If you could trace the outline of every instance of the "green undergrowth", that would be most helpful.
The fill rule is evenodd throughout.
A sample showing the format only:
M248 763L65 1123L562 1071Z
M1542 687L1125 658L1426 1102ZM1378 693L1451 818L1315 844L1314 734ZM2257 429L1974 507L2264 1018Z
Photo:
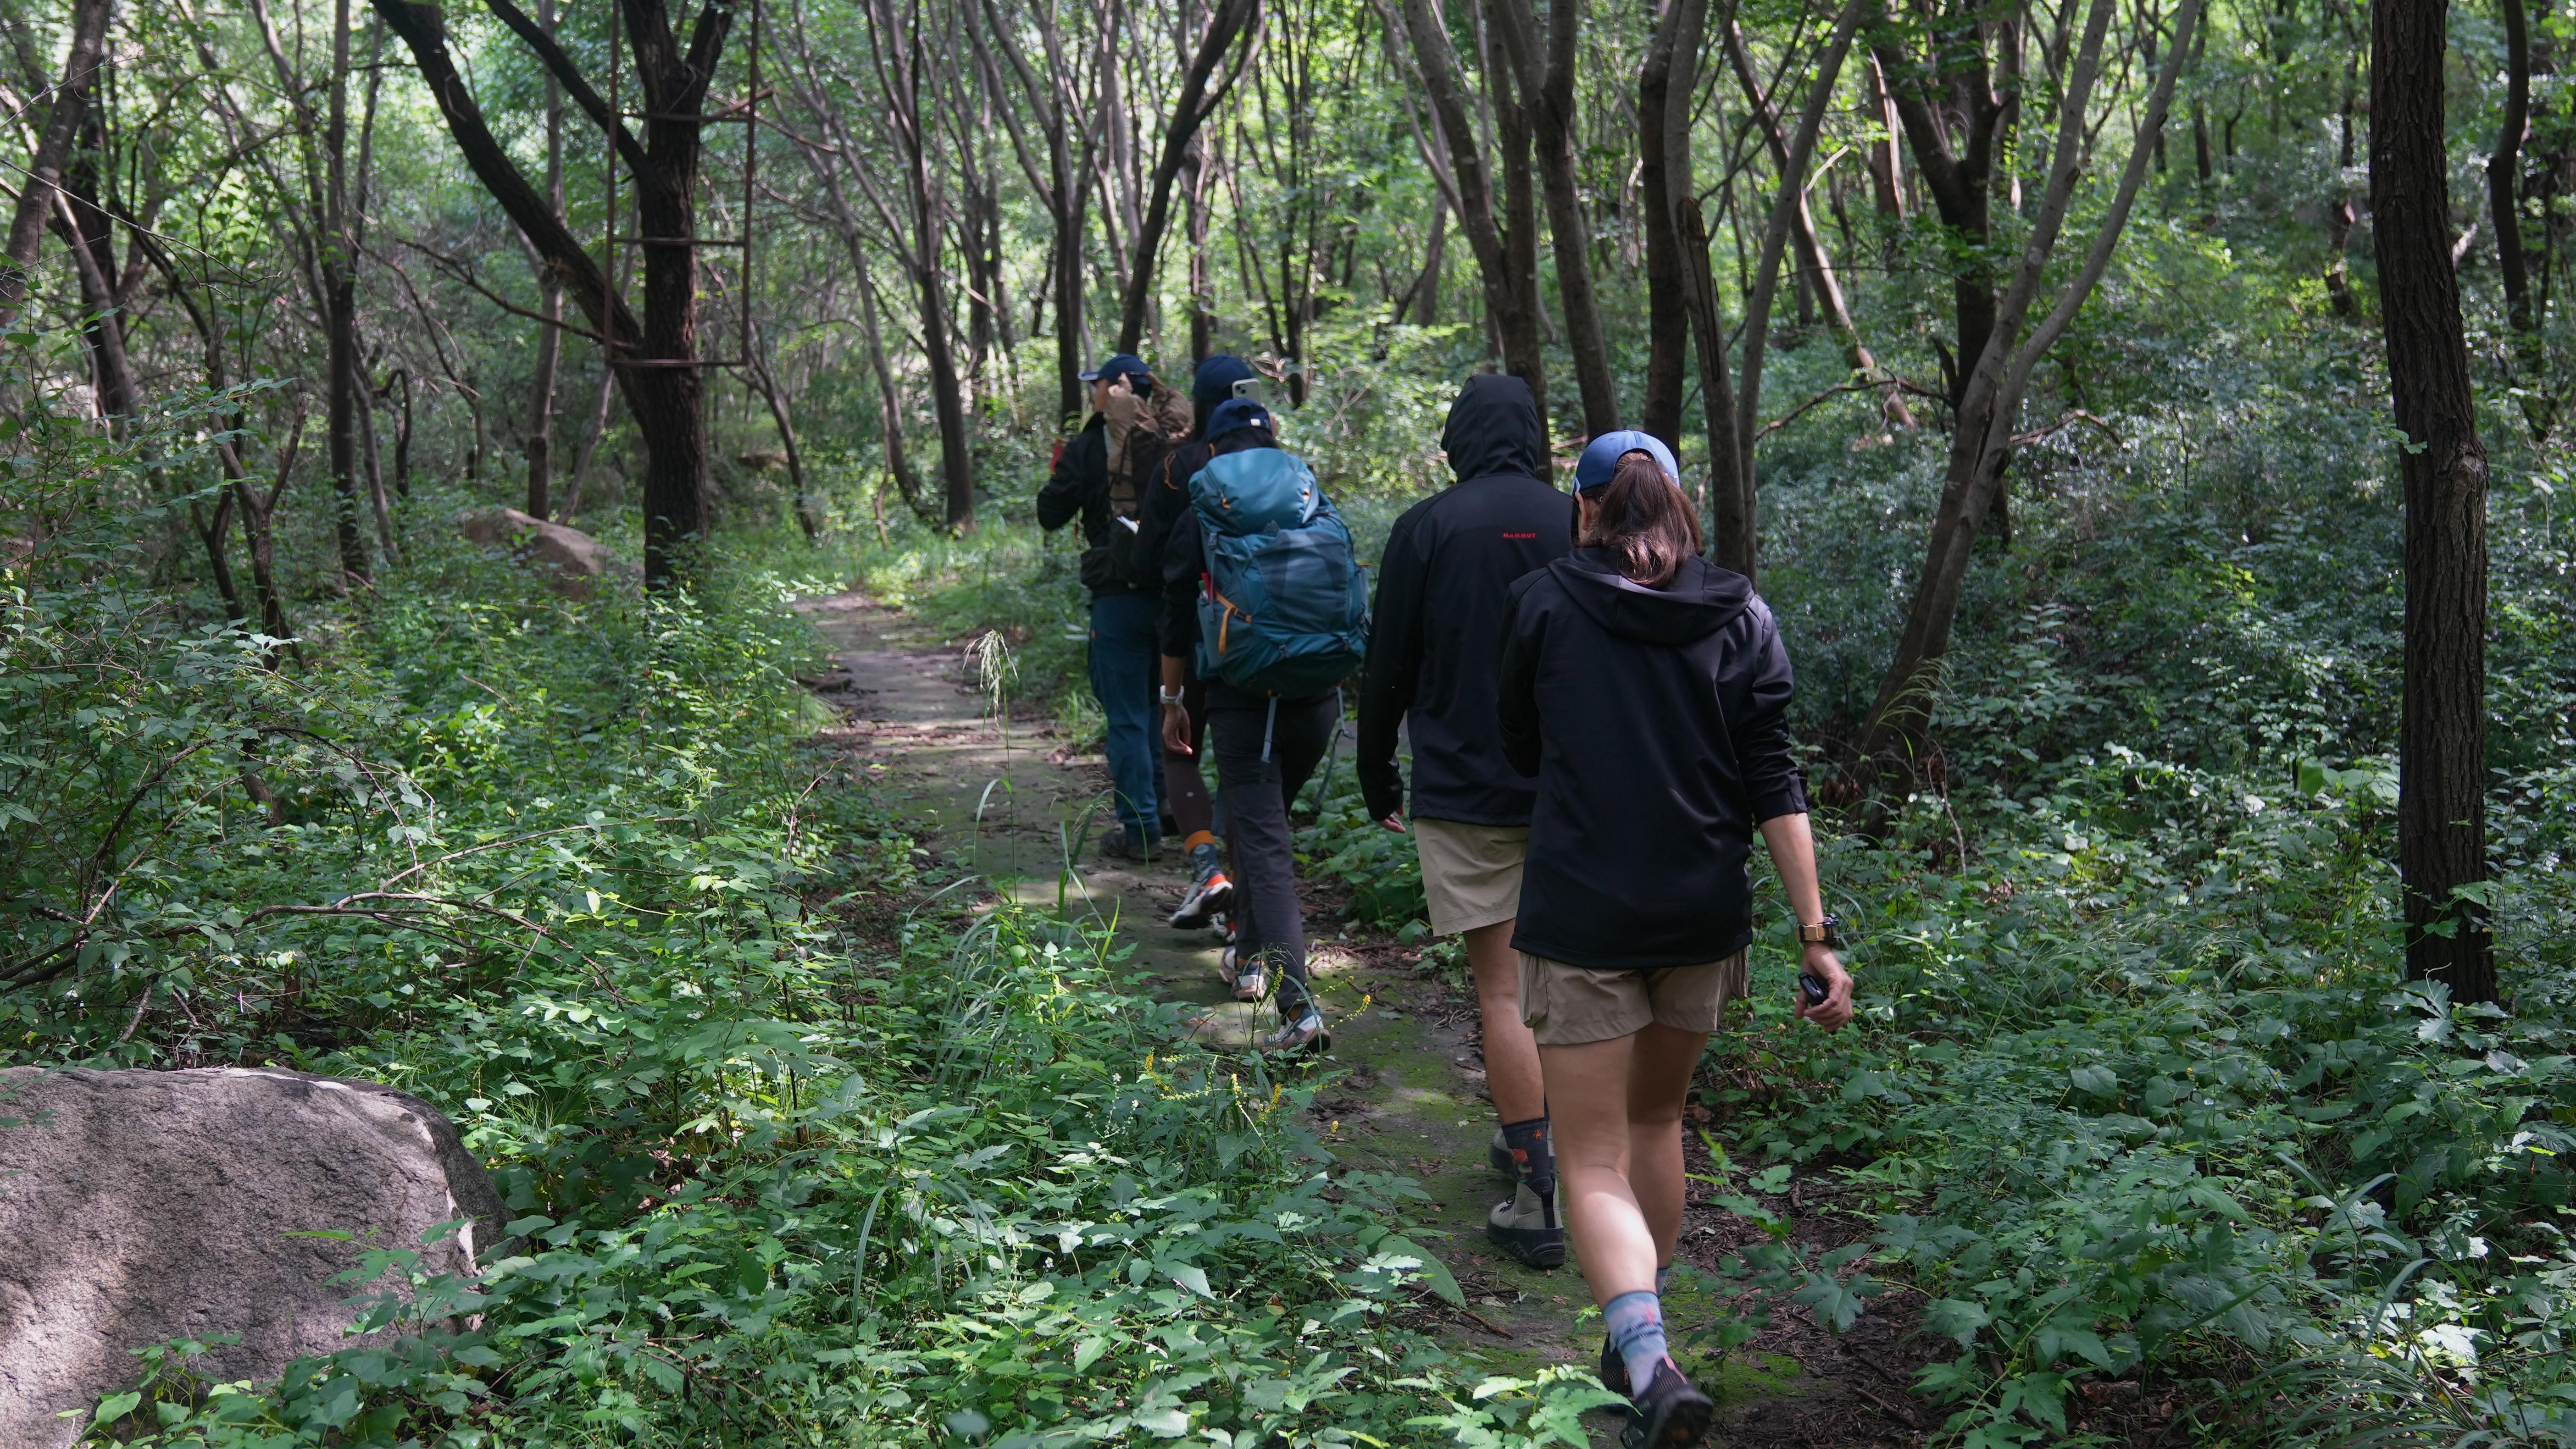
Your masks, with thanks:
M508 1235L472 1282L425 1274L420 1244L364 1244L346 1284L379 1334L264 1383L207 1383L199 1343L162 1344L137 1356L137 1386L98 1405L84 1443L165 1446L1068 1444L1155 1439L1260 1444L1583 1442L1575 1414L1600 1396L1583 1378L1487 1379L1410 1329L1423 1296L1457 1296L1444 1270L1402 1233L1413 1184L1343 1168L1302 1121L1314 1085L1190 1048L1101 934L1013 908L980 913L816 726L830 718L795 681L818 664L816 642L784 605L796 582L722 551L700 561L695 589L650 596L612 581L575 600L408 509L405 560L306 629L292 646L210 619L207 603L156 589L133 546L210 468L178 428L121 442L41 424L20 436L49 492L24 494L0 607L0 966L7 1064L161 1067L261 1062L391 1082L453 1115L509 1202Z

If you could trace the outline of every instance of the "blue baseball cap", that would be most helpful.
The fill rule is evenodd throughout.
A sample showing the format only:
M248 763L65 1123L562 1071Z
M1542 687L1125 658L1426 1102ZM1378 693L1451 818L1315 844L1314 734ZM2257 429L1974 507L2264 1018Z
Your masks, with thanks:
M1679 469L1673 454L1661 440L1648 433L1635 430L1617 430L1600 435L1586 447L1575 466L1575 492L1587 491L1608 484L1613 478L1619 459L1629 452L1642 451L1652 456L1664 472L1678 483Z
M1237 398L1221 403L1210 417L1206 432L1208 439L1214 439L1230 431L1246 427L1256 427L1275 436L1275 425L1271 416L1263 405L1251 399Z
M1151 380L1150 369L1143 361L1131 354L1116 353L1108 356L1096 368L1077 374L1082 381L1089 382L1105 379L1114 380L1122 376Z

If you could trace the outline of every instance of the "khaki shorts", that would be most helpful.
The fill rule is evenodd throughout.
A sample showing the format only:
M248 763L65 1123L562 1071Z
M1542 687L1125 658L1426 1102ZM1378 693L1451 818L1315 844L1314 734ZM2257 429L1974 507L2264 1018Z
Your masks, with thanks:
M1605 970L1574 966L1521 952L1519 984L1522 1014L1540 1045L1569 1046L1614 1039L1634 1033L1651 1022L1691 1033L1713 1033L1726 1002L1749 995L1748 955L1743 950L1722 961L1647 971Z
M1436 935L1447 936L1510 920L1516 916L1529 829L1525 826L1501 826L1418 818L1413 823L1431 926Z

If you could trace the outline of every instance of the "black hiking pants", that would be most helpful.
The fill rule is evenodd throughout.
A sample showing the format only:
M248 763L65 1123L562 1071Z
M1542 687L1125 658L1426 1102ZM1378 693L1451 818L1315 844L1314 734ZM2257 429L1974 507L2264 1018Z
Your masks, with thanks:
M1266 955L1265 965L1277 977L1276 1000L1282 1019L1294 1022L1308 1010L1306 942L1297 890L1288 806L1330 748L1341 721L1339 690L1295 700L1253 694L1213 681L1208 685L1207 714L1227 816L1226 840L1236 889L1237 960L1245 964Z

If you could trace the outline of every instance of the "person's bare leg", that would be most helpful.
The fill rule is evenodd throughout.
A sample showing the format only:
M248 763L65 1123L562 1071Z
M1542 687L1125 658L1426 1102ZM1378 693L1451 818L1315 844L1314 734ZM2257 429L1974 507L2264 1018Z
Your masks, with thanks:
M1629 1179L1632 1136L1628 1116L1634 1036L1571 1046L1542 1045L1538 1049L1552 1120L1559 1184L1569 1238L1596 1304L1605 1305L1624 1293L1654 1290L1658 1245Z
M1489 1090L1501 1123L1522 1122L1545 1115L1547 1108L1537 1048L1531 1029L1523 1022L1519 994L1519 959L1509 943L1516 922L1507 920L1463 932L1465 948L1479 1001Z
M1703 1052L1707 1036L1651 1023L1633 1037L1626 1098L1628 1132L1627 1179L1653 1243L1658 1265L1673 1263L1683 1214L1686 1187L1681 1120L1690 1081Z

